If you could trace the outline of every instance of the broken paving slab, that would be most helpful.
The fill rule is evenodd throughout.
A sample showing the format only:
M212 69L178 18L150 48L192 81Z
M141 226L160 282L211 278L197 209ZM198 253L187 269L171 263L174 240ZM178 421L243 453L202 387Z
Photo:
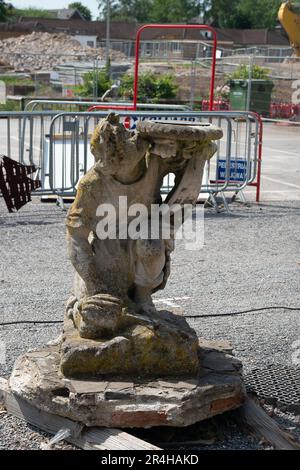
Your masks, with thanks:
M120 379L110 380L68 380L60 373L60 356L58 347L45 347L38 355L38 351L21 356L16 363L9 382L10 389L13 394L24 399L39 409L78 421L88 426L115 427L123 428L130 427L177 426L187 426L240 406L245 401L245 391L243 383L241 362L225 352L221 353L218 344L216 350L198 350L203 363L211 354L214 359L217 353L216 369L213 368L214 360L208 359L210 367L196 377L181 378L177 380L173 378L162 378L124 381ZM226 367L219 367L223 359ZM232 366L228 367L231 359Z

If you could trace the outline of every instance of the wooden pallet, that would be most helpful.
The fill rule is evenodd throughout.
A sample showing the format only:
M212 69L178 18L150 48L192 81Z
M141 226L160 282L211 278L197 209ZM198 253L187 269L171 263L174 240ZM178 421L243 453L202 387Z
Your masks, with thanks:
M7 380L0 377L0 401L5 407L8 413L20 418L44 431L54 435L62 429L69 429L71 433L70 437L65 438L67 441L84 450L159 450L160 448L146 442L130 434L118 429L93 427L94 428L87 428L81 423L73 421L69 419L40 410L12 394L9 389Z
M239 420L241 425L245 424L260 438L271 444L274 449L279 450L300 450L300 444L288 433L282 430L274 419L269 416L260 405L250 398L247 398L246 402L239 410Z

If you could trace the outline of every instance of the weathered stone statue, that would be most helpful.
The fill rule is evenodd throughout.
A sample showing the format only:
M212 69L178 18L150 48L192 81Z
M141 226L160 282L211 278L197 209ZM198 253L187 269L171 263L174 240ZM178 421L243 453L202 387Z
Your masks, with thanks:
M170 256L173 249L178 216L185 204L194 204L199 196L205 162L212 157L216 149L215 140L222 138L222 130L208 124L183 124L146 121L139 122L136 131L127 131L116 114L110 114L98 124L91 139L91 148L96 164L80 181L76 198L67 215L67 233L69 257L76 271L73 292L67 304L62 338L56 343L26 354L17 360L10 382L12 392L42 409L80 421L87 425L114 426L144 426L171 425L184 426L240 405L244 399L240 363L229 355L228 345L200 341L195 332L181 315L155 309L151 295L164 287L170 274ZM165 207L174 209L169 218L167 237L162 229L166 224L162 216L158 216L158 231L152 233L155 212L152 207L161 208L163 178L170 173L175 173L175 185L164 201Z
M101 326L97 329L95 324L88 327L90 312L99 305L100 311L102 303L101 295L105 293L106 310L108 301L107 295L115 296L119 302L127 304L129 299L146 311L152 306L151 293L164 288L170 271L170 253L173 248L172 240L132 240L127 236L126 241L117 239L99 240L95 229L99 218L96 214L99 205L108 203L113 204L119 214L119 196L126 196L128 209L134 203L143 204L150 215L151 205L162 203L160 191L164 176L170 172L176 173L175 188L165 201L169 204L180 203L180 204L195 203L199 195L205 161L215 153L216 147L212 140L221 137L221 130L201 126L187 127L183 125L160 124L148 122L139 123L137 133L128 132L119 121L119 117L112 114L98 125L92 138L91 148L97 163L80 182L76 199L69 212L67 220L69 251L70 258L77 272L74 289L75 298L71 300L69 307L74 319L79 315L79 330L82 337L98 337L102 332ZM121 213L121 220L116 220L117 228L122 224L122 214L127 224L126 214ZM114 311L115 300L112 306Z
M81 179L76 199L69 212L67 219L69 254L76 271L73 295L68 302L67 310L81 338L103 340L102 345L96 344L83 369L78 357L82 352L82 346L78 350L78 344L71 346L67 333L63 349L62 367L65 374L97 373L101 374L120 373L147 373L158 375L194 372L198 369L197 339L194 333L181 318L181 325L175 328L178 319L159 315L152 302L151 294L165 286L170 272L170 255L174 245L172 233L168 239L159 238L131 239L127 230L130 219L119 204L126 198L126 208L129 213L133 204L142 204L146 212L144 225L151 225L151 206L162 203L160 192L164 176L173 171L176 177L174 188L164 202L169 205L195 203L200 191L205 161L212 157L216 149L214 141L222 136L222 131L211 126L196 125L192 126L145 121L139 123L135 133L126 130L116 114L111 114L101 121L92 136L91 147L97 164ZM96 229L100 219L99 210L105 204L112 204L118 216L113 222L115 239L99 239ZM107 347L110 354L114 353L113 365L107 358ZM120 232L125 230L124 238L120 240Z

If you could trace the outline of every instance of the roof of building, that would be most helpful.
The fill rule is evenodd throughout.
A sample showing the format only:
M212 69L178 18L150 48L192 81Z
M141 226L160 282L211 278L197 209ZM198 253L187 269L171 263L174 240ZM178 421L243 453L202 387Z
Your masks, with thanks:
M68 9L64 9L46 10L50 13L57 19L65 20L76 19L80 19L85 21L85 19L80 12L80 11L74 8L66 8Z
M31 30L53 32L63 32L71 34L90 34L105 38L106 34L106 23L99 21L89 21L77 19L66 20L51 18L43 18L25 17L20 19L18 23L11 24L10 27L14 30L18 30L19 28ZM130 39L134 40L137 28L136 23L112 22L111 25L111 37L115 39ZM0 28L7 23L0 23Z
M289 41L285 34L282 34L280 29L276 31L265 29L225 29L215 28L217 32L217 37L219 41L229 41L237 45L246 46L257 45L266 45L289 46Z
M20 18L19 22L10 24L6 23L0 23L0 31L13 31L17 32L21 31L28 32L36 31L57 33L62 32L69 34L97 35L100 40L106 38L106 22L102 21L89 21L78 19L72 19L68 20L47 18ZM243 30L237 29L226 29L216 28L217 38L220 43L226 43L233 46L243 47L254 45L266 45L289 46L289 42L287 36L280 30L273 31L266 29ZM179 29L174 28L166 30L158 29L147 29L142 32L141 40L181 40L185 39L194 40L204 40L208 42L209 38L203 37L203 30L195 29ZM130 40L135 41L136 33L138 29L141 25L133 22L111 22L110 37L114 40Z

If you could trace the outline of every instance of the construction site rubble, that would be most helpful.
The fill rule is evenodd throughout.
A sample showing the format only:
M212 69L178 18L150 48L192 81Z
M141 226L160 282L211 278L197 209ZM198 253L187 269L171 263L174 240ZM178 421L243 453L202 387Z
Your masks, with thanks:
M73 37L63 33L53 34L47 33L33 32L33 33L15 38L11 38L0 41L0 59L1 63L8 65L16 71L22 71L49 70L59 65L72 61L85 61L98 59L100 60L105 57L105 48L94 48L87 46L83 46ZM125 58L124 54L118 51L110 50L110 56L111 60L121 60Z

